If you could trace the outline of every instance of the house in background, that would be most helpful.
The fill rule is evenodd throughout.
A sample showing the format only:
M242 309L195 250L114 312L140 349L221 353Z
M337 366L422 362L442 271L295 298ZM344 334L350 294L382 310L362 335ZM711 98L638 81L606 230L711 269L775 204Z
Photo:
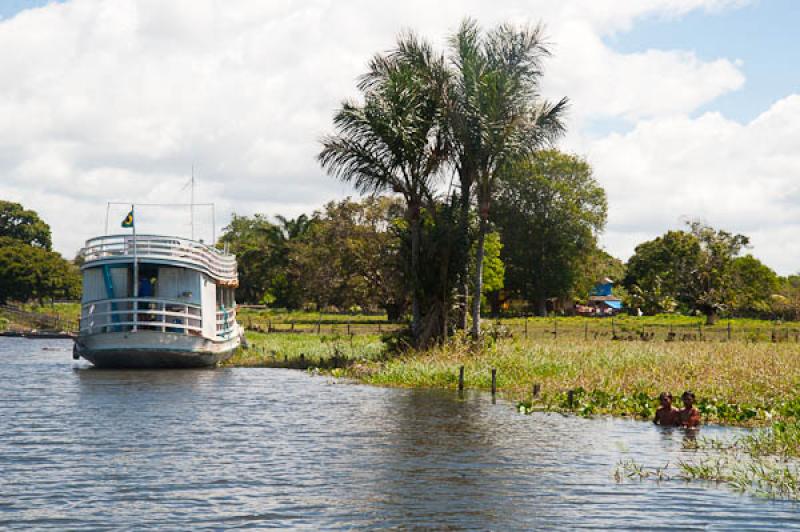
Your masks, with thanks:
M576 310L578 314L586 316L612 316L618 313L622 310L622 300L613 295L613 282L610 278L605 278L594 286L591 292L586 305L577 305Z

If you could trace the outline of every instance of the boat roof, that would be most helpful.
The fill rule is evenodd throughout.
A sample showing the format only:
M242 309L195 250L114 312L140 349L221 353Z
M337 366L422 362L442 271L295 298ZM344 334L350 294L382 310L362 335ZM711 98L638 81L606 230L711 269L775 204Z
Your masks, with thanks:
M83 269L110 264L126 264L134 261L161 264L198 270L208 275L223 285L238 286L237 263L234 255L199 241L169 235L124 235L107 235L89 239L80 253L84 260Z

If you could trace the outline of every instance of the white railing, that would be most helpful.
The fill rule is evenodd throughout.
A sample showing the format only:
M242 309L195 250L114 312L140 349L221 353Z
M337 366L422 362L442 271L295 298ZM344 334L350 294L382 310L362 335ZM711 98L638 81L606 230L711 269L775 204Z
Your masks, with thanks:
M82 304L80 327L81 334L93 334L113 332L127 332L141 330L152 330L182 334L203 335L201 306L182 302L149 298L119 298L102 300Z
M216 316L216 333L218 337L224 338L228 338L234 333L236 321L236 307L231 308L222 308L217 311Z
M201 267L211 276L227 283L238 283L237 270L235 256L223 252L201 242L176 237L152 235L137 235L134 241L133 235L111 235L94 238L87 241L81 253L86 263L94 261L117 258L133 258L135 245L135 253L139 261L145 261L149 259L175 261Z

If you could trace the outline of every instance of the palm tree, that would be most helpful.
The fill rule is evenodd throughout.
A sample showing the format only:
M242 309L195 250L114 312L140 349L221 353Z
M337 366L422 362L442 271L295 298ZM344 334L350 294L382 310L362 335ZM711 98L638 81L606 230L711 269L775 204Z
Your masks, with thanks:
M466 231L473 187L477 201L479 225L473 286L472 333L477 338L480 333L480 304L482 288L482 269L485 236L489 228L489 212L499 176L503 168L514 161L527 156L554 141L565 131L562 118L567 106L566 97L553 105L542 99L539 93L539 82L542 75L542 60L550 54L543 38L543 27L519 28L503 24L483 35L475 20L466 19L450 41L452 60L455 72L449 90L447 115L452 146L453 163L460 177L462 204L462 222Z
M364 94L364 103L345 102L333 119L338 134L324 137L318 159L322 167L335 177L351 183L362 193L379 193L387 191L398 193L405 199L405 214L411 237L412 334L418 335L421 315L418 277L421 230L421 213L424 203L433 199L432 185L447 154L446 137L443 132L443 102L447 73L443 56L436 54L430 45L411 34L399 36L396 49L385 55L376 55L370 63L368 72L360 79L359 88Z
M281 237L284 243L300 237L306 232L312 223L311 219L305 214L301 214L297 218L291 219L278 214L276 218Z

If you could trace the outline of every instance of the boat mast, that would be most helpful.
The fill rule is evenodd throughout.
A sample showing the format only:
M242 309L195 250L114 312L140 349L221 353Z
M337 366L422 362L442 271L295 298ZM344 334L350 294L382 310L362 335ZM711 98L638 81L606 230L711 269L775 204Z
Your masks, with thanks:
M191 186L190 199L191 233L191 240L194 240L194 197L195 187L194 168L194 164L192 164L191 182L190 183Z
M135 204L131 204L131 210L133 222L132 226L133 232L133 259L134 263L133 280L134 313L133 317L134 319L133 332L137 331L138 313L136 312L138 309L139 285L139 271L137 246L136 237L136 225Z

